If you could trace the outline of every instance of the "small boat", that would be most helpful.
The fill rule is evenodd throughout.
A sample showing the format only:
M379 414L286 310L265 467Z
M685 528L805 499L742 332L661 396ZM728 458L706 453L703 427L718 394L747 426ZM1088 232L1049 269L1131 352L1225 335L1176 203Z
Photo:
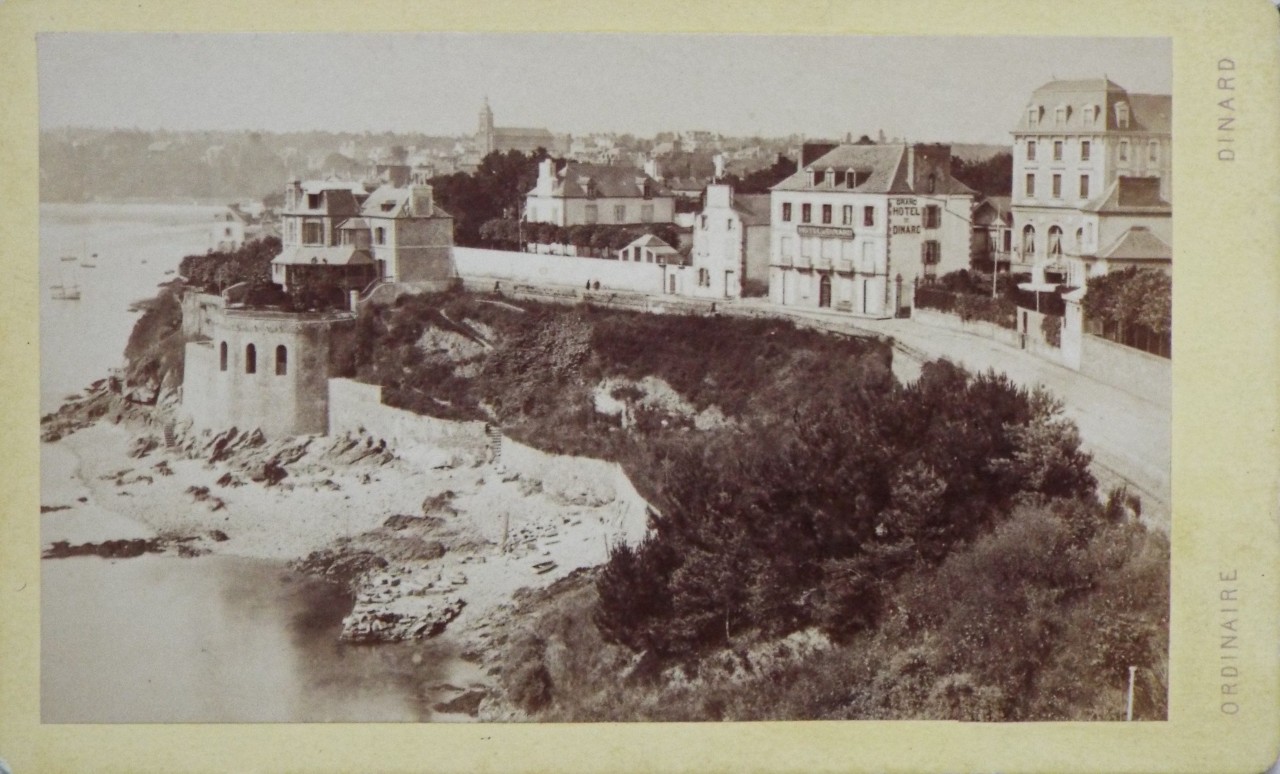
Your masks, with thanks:
M62 285L51 286L52 291L52 298L55 300L69 300L76 301L81 299L81 291L77 285L66 286Z
M163 273L166 275L171 275L175 274L175 270L168 270Z
M95 252L91 257L91 261L81 261L80 266L82 268L92 269L97 267L96 262L97 256Z

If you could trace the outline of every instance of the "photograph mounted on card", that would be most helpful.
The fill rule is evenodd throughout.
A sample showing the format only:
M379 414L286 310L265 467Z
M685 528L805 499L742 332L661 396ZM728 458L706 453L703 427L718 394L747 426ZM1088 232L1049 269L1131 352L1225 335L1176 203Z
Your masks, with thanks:
M657 771L1142 771L1262 770L1280 747L1277 496L1280 342L1275 200L1280 166L1280 14L1267 2L1220 3L1210 24L1198 3L1079 2L1066 14L995 1L961 5L904 2L827 6L813 19L782 6L619 8L599 19L584 8L333 6L311 19L291 7L229 5L216 24L177 8L6 5L5 69L16 87L3 126L11 216L0 227L13 251L3 359L15 378L3 420L15 447L5 491L0 658L0 756L16 771L66 769L91 749L109 770L344 770Z

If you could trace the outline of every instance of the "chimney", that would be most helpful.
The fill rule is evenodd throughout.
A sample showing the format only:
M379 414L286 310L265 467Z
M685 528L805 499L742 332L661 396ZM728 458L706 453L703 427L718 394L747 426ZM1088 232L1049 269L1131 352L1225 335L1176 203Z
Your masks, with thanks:
M415 185L411 187L410 200L410 212L413 217L430 217L433 212L433 188L429 185Z
M915 164L915 145L907 145L907 179L910 185L914 188L916 187Z
M662 178L660 171L659 163L656 159L650 158L645 161L643 167L645 174L659 182Z
M549 194L552 190L556 176L555 162L549 158L541 161L538 166L538 176L536 184L536 190L539 194L544 195Z
M719 184L708 185L706 192L706 208L727 208L731 206L732 200L732 189L729 185Z

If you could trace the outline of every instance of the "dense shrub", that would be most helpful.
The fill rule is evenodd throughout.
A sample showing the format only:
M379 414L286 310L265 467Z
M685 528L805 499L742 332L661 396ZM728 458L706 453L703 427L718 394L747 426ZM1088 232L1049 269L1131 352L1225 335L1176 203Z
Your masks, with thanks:
M1130 267L1120 271L1089 278L1083 305L1086 317L1101 322L1105 325L1124 326L1139 325L1159 335L1171 332L1171 277L1159 270Z
M1063 322L1063 317L1058 315L1051 314L1047 314L1042 317L1041 324L1042 333L1045 341L1052 346L1057 347L1061 346L1061 334Z
M730 435L711 436L699 447L675 447L656 477L655 494L662 515L654 519L653 539L634 556L619 550L601 579L602 620L613 639L634 646L640 642L666 656L686 656L726 643L736 631L757 630L776 635L815 624L840 637L874 623L885 584L917 562L937 563L955 546L988 527L1021 498L1090 498L1095 485L1073 426L1060 418L1060 406L1042 393L1028 393L993 373L974 377L947 362L928 364L919 380L908 387L868 388L849 383L843 391L814 391L788 420L757 424ZM642 599L666 599L665 606L631 604Z
M273 236L248 242L235 251L211 251L202 255L188 255L180 261L179 273L189 284L216 293L238 283L247 283L253 288L260 288L271 284L270 264L281 251L281 241Z

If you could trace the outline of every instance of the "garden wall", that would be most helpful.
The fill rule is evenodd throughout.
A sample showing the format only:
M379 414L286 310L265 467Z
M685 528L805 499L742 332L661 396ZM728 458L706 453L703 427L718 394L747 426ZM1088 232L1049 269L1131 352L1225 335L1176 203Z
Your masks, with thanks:
M526 283L541 285L555 285L585 289L587 283L599 282L601 290L619 290L661 294L666 267L656 264L625 262L616 260L470 248L455 247L453 252L455 264L459 277L469 284L480 282L492 289L494 282Z
M1126 391L1138 397L1172 408L1172 367L1171 360L1151 354L1089 334L1084 334L1081 343L1081 372L1097 380Z

